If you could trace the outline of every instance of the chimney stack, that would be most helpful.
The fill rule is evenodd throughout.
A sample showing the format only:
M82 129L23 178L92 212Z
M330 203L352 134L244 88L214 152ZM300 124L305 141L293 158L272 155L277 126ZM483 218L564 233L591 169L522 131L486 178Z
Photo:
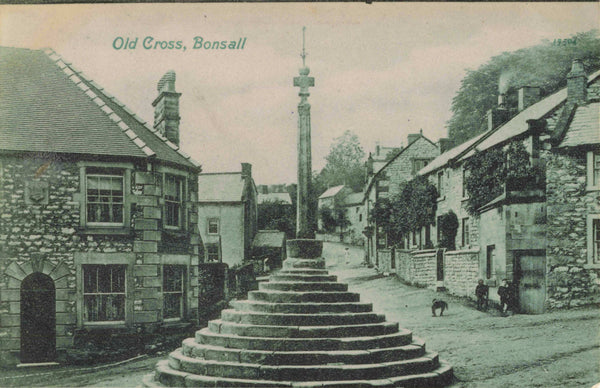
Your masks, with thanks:
M180 141L179 132L180 115L179 114L179 98L182 94L176 92L175 87L176 76L174 71L170 70L161 78L157 85L158 97L153 101L152 105L155 109L154 118L154 128L171 142L179 146Z
M587 76L586 76L582 61L579 59L574 59L572 63L572 67L570 72L567 76L567 101L570 103L582 103L586 102L587 96Z
M453 148L454 146L454 141L448 138L440 138L438 142L438 146L440 150L440 154L441 154Z
M422 136L422 133L417 133L415 134L409 134L407 137L408 145L412 144L415 141L420 137Z
M492 109L488 110L487 115L488 126L488 130L492 130L508 120L509 116L509 112L506 105L506 93L500 92L498 98L498 106Z
M252 165L249 163L241 163L242 169L242 177L246 177L250 178L252 175Z
M536 103L540 100L541 93L541 89L538 87L526 86L522 86L518 91L518 111L520 112L532 105Z

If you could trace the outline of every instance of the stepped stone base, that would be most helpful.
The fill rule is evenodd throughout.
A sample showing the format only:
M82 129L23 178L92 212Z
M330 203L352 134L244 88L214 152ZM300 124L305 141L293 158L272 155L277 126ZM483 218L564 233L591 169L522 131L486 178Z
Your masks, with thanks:
M322 242L313 240L289 240L288 246L289 259L284 262L281 270L259 285L259 290L250 292L246 301L231 301L231 309L222 310L221 319L210 321L208 327L197 331L195 337L184 340L181 347L172 352L167 359L159 362L154 373L144 377L143 386L150 387L180 386L187 387L432 387L449 385L453 378L452 367L439 359L437 353L426 351L424 342L413 337L409 330L399 328L397 323L385 321L384 315L373 313L371 304L360 302L358 294L347 291L347 284L337 283L337 278L325 271L325 263L321 256Z

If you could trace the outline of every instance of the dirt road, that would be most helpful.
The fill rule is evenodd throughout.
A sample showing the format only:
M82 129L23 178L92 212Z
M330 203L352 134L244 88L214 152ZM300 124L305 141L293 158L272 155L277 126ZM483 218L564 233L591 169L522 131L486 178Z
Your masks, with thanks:
M502 317L494 311L480 312L463 300L443 295L450 307L443 317L432 317L430 308L431 300L442 295L429 290L406 286L393 277L381 277L375 270L360 266L363 256L362 249L350 248L350 264L346 265L339 257L343 257L344 246L337 244L326 244L324 252L330 272L337 275L340 281L348 283L350 290L361 293L361 300L373 302L375 311L385 313L389 321L398 321L400 325L413 331L414 335L425 339L428 349L437 352L454 366L456 380L452 387L591 387L600 380L599 364L600 358L599 332L600 312L596 309L581 309L548 313L543 315L517 315L509 317ZM18 370L9 372L11 376L2 376L0 370L0 386L53 386L134 387L140 384L142 376L150 372L157 361L167 355L142 358L107 368L100 367L96 369L68 367L47 371Z

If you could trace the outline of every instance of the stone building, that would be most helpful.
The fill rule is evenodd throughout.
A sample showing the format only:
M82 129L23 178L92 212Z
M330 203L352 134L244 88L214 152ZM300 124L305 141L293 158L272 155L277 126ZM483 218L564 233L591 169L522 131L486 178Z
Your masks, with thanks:
M179 149L179 94L175 89L175 72L167 72L158 83L158 95L154 101L155 113L154 124L148 124L100 86L54 52L11 48L0 48L0 231L0 360L5 364L55 361L79 339L95 332L112 333L150 332L158 327L181 328L197 322L197 273L199 237L197 230L197 177L201 167Z
M252 165L247 163L242 163L242 170L238 172L212 173L204 173L199 175L198 213L199 217L198 227L204 244L205 262L223 262L230 266L239 265L250 259L252 242L257 231L257 203L258 193L252 175Z
M377 226L375 221L370 216L378 200L382 198L390 198L400 193L403 184L413 178L419 170L429 163L440 154L440 146L424 136L422 130L418 133L408 135L408 145L403 148L386 148L386 163L380 166L380 155L384 155L378 145L375 155L370 155L367 164L367 182L364 193L364 217L368 223L366 233L365 255L369 263L379 264L377 250L388 248L388 239L385 233ZM443 139L440 145L447 147L447 143Z
M598 98L600 71L587 78L579 61L575 60L565 88L540 100L539 88L525 87L519 90L517 113L511 118L508 107L500 105L488 113L488 131L441 155L418 172L438 187L437 218L450 211L456 214L459 222L454 251L426 251L398 252L396 258L399 274L407 280L430 286L441 286L458 295L472 296L477 279L483 279L490 287L490 299L498 299L496 291L501 279L507 278L516 285L520 312L539 313L548 308L575 306L598 302L598 229L599 199L598 192L599 110ZM512 142L521 142L529 154L531 164L546 172L540 182L507 181L501 195L479 209L475 216L469 214L465 207L468 196L464 183L467 172L463 163L477 153L506 147ZM440 237L436 222L431 231L432 244L437 247Z

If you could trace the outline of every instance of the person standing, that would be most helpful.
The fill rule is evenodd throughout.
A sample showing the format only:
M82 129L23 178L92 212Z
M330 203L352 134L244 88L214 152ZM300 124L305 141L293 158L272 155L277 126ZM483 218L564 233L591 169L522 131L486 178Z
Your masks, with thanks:
M510 293L508 284L507 279L502 279L502 282L500 287L499 287L497 292L500 297L500 309L502 314L504 315L507 313L509 305L510 300Z
M350 259L349 248L347 247L346 246L344 254L345 258L345 263L346 265L350 263Z
M475 292L477 299L477 309L480 310L484 309L484 305L486 310L488 306L489 290L489 286L485 285L482 279L478 279L478 284L476 287Z

